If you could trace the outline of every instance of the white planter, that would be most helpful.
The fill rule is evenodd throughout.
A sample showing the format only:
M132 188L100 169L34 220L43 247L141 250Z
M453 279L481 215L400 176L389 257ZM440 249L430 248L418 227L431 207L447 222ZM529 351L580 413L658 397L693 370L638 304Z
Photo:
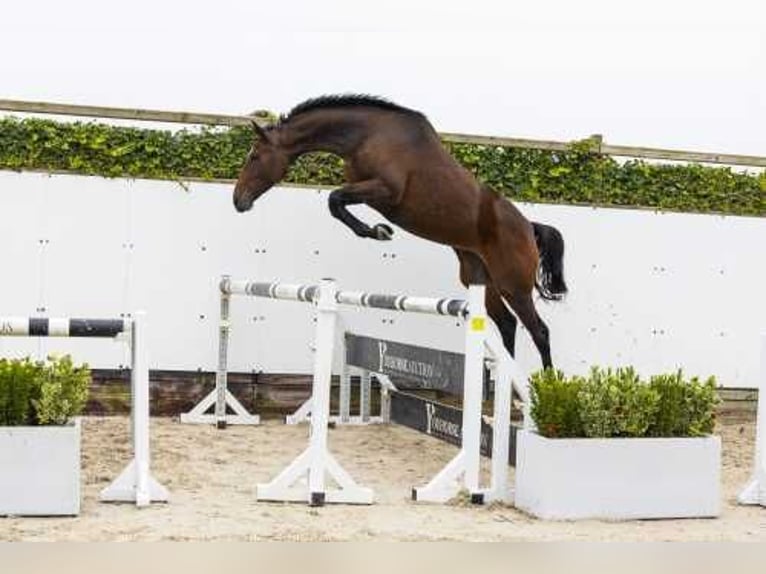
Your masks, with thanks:
M720 463L721 443L719 437L681 438L547 439L530 430L520 430L517 435L516 506L540 518L549 519L631 519L705 517L718 516L720 508Z
M80 422L78 418L72 423L62 426L15 427L0 427L0 515L78 515L80 508L80 445L81 427Z

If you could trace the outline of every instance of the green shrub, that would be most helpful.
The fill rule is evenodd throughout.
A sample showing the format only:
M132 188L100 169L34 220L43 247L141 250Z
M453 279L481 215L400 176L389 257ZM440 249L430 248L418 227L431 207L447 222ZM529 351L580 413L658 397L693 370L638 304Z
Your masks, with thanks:
M34 417L33 402L40 397L40 374L42 370L41 364L33 362L27 358L19 360L0 359L0 426L12 426L34 424Z
M0 359L0 426L37 425L57 425L64 424L72 417L81 413L87 401L90 379L90 372L87 365L75 366L70 356L57 357L51 356L44 362L33 362L29 358L12 360Z
M531 415L542 435L549 437L563 437L582 436L583 430L577 398L584 380L576 377L567 380L562 371L547 369L532 374L530 381Z
M583 425L583 437L637 437L644 436L651 425L658 410L659 394L648 386L641 384L638 375L632 367L602 370L593 366L589 376L582 385L576 400Z
M69 418L81 413L87 401L90 381L90 371L87 365L75 366L70 356L64 356L60 358L50 358L41 373L40 380L40 399L33 402L40 425L58 425L65 424Z
M591 438L616 437L692 437L709 435L713 430L715 421L715 408L718 402L714 377L701 382L696 378L685 380L681 371L672 374L652 376L648 383L641 380L633 368L603 369L594 366L587 377L566 377L559 371L547 370L533 373L530 383L531 416L541 435L552 438L576 437Z
M719 401L715 388L715 378L710 376L704 383L695 377L685 382L681 370L675 373L651 377L649 386L656 391L661 398L659 405L659 411L652 426L648 431L649 436L705 436L712 432L715 422L715 407Z

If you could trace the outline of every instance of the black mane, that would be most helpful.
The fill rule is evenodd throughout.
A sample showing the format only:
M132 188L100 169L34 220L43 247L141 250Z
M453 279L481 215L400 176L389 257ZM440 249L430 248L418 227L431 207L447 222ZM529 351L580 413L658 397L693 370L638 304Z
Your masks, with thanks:
M361 94L346 94L342 95L325 95L307 100L295 106L287 115L283 115L280 119L281 122L286 122L298 115L311 111L322 109L360 107L360 106L371 107L417 116L421 118L426 118L423 114L417 111L396 104L390 101L380 97Z

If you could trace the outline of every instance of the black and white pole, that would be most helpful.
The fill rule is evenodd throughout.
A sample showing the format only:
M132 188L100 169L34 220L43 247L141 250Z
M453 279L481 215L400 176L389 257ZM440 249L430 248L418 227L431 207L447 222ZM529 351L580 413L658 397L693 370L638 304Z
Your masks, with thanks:
M214 424L220 429L224 429L228 424L241 425L256 425L260 423L259 415L250 414L247 410L228 389L228 348L231 328L230 315L230 308L232 292L231 285L231 280L228 275L224 275L219 283L220 297L220 304L218 350L218 357L215 388L207 395L189 412L181 414L181 423L202 424ZM233 414L227 413L230 408ZM213 412L209 413L212 408Z
M131 394L132 398L131 427L133 446L133 457L126 467L112 483L101 491L100 499L105 502L135 502L137 506L145 506L153 502L165 502L169 499L167 490L151 476L150 465L149 396L148 363L144 329L145 314L137 311L131 319L28 318L0 318L0 336L45 337L83 337L114 338L122 334L127 335L131 354Z
M372 504L373 500L372 490L358 485L336 460L330 452L327 445L333 353L336 340L336 329L338 309L337 291L334 280L324 279L309 300L316 300L317 316L312 397L311 433L308 447L270 483L257 485L257 496L258 500L281 501L305 501L314 507L328 503ZM298 296L298 292L291 289L280 292L286 297L273 297L303 301L307 300ZM331 478L338 488L329 488L326 482L327 477Z
M738 497L738 503L745 505L755 505L766 506L766 376L766 331L761 335L761 365L760 382L758 392L758 399L756 429L756 438L753 475Z

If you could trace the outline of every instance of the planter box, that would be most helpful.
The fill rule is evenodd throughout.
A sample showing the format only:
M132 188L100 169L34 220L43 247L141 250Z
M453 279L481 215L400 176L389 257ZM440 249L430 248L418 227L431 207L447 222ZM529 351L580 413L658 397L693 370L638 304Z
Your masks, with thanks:
M62 426L14 427L0 427L0 515L78 515L80 508L80 443L81 429L80 422L78 418L72 423Z
M517 437L516 506L540 518L549 519L631 519L705 517L718 516L720 508L720 461L721 445L719 437L685 438L547 439L530 430L520 430Z

